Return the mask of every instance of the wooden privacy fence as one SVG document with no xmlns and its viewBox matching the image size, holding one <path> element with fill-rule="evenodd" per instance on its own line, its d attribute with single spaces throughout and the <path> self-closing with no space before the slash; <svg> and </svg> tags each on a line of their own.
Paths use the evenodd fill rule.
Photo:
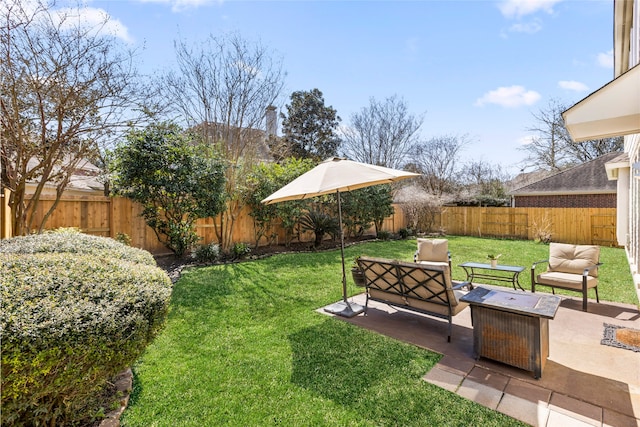
<svg viewBox="0 0 640 427">
<path fill-rule="evenodd" d="M 435 219 L 436 228 L 448 234 L 455 235 L 507 237 L 533 240 L 536 236 L 536 231 L 542 227 L 549 227 L 553 241 L 580 244 L 596 244 L 606 246 L 616 246 L 616 210 L 612 208 L 495 208 L 469 207 L 445 207 Z M 143 207 L 125 198 L 113 198 L 101 196 L 75 196 L 63 198 L 46 224 L 47 230 L 63 227 L 76 227 L 89 234 L 111 237 L 124 233 L 130 237 L 133 246 L 145 249 L 155 254 L 169 253 L 167 249 L 159 242 L 153 230 L 147 226 L 140 215 Z M 234 242 L 255 243 L 254 225 L 248 209 L 244 209 L 237 218 L 234 230 Z M 197 232 L 203 244 L 217 242 L 215 230 L 219 225 L 217 219 L 208 218 L 196 221 Z M 396 233 L 407 224 L 401 206 L 394 205 L 395 213 L 384 221 L 382 230 Z M 11 237 L 9 210 L 7 204 L 8 196 L 6 192 L 2 202 L 2 238 Z M 54 202 L 53 196 L 42 196 L 37 214 L 38 221 Z M 284 243 L 284 230 L 276 226 L 276 243 Z M 310 241 L 314 238 L 310 232 L 300 237 L 302 241 Z M 259 244 L 267 244 L 263 238 Z"/>
<path fill-rule="evenodd" d="M 616 231 L 616 208 L 518 208 L 496 207 L 444 207 L 436 222 L 445 233 L 455 235 L 482 236 L 492 236 L 534 240 L 540 232 L 548 231 L 553 241 L 577 244 L 592 244 L 604 246 L 617 246 Z"/>
<path fill-rule="evenodd" d="M 45 229 L 55 229 L 63 227 L 76 227 L 88 234 L 114 238 L 120 233 L 128 235 L 133 246 L 145 249 L 154 254 L 170 253 L 168 249 L 161 244 L 152 228 L 148 227 L 141 216 L 142 206 L 126 198 L 98 196 L 68 196 L 62 198 L 57 207 L 46 223 Z M 239 242 L 251 244 L 255 243 L 254 225 L 249 208 L 244 208 L 236 218 L 233 236 L 234 243 Z M 196 221 L 196 231 L 201 239 L 200 243 L 205 244 L 217 241 L 215 228 L 220 226 L 218 218 L 207 218 Z M 2 239 L 11 237 L 11 221 L 8 205 L 8 192 L 5 192 L 2 202 L 1 218 L 2 224 Z M 396 206 L 396 213 L 385 219 L 382 230 L 394 232 L 404 227 L 404 216 L 400 208 Z M 38 225 L 55 200 L 55 196 L 41 196 L 36 215 L 36 222 Z M 281 227 L 276 227 L 274 231 L 277 235 L 275 243 L 284 243 L 285 233 Z M 300 237 L 300 241 L 313 241 L 313 233 L 307 232 Z M 268 244 L 266 239 L 261 239 L 260 245 Z M 373 234 L 374 230 L 369 230 L 367 234 Z"/>
</svg>

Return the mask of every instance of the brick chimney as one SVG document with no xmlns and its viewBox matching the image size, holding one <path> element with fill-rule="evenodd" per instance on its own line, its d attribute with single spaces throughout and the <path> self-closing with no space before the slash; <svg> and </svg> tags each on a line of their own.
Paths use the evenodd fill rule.
<svg viewBox="0 0 640 427">
<path fill-rule="evenodd" d="M 265 112 L 266 120 L 266 134 L 267 138 L 271 136 L 277 136 L 277 120 L 276 107 L 270 104 L 266 109 L 266 114 Z"/>
</svg>

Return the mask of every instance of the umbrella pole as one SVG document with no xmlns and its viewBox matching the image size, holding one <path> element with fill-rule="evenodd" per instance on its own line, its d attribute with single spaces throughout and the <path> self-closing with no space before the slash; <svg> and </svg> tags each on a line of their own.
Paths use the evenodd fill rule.
<svg viewBox="0 0 640 427">
<path fill-rule="evenodd" d="M 342 270 L 342 284 L 343 296 L 343 300 L 348 306 L 347 297 L 346 274 L 344 254 L 344 234 L 342 218 L 341 205 L 341 198 L 340 193 L 341 192 L 337 191 L 337 196 L 339 216 L 339 222 L 341 243 L 340 250 L 341 248 Z"/>
<path fill-rule="evenodd" d="M 342 266 L 342 279 L 343 301 L 335 303 L 325 308 L 325 311 L 345 317 L 353 317 L 363 312 L 364 312 L 364 307 L 355 303 L 349 303 L 347 299 L 346 272 L 344 254 L 344 235 L 342 219 L 340 190 L 336 190 L 337 196 L 339 216 L 340 237 L 341 241 L 340 243 Z"/>
</svg>

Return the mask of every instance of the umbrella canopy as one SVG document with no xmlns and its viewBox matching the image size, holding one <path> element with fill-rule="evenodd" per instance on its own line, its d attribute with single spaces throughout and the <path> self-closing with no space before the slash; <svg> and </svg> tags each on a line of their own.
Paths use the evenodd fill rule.
<svg viewBox="0 0 640 427">
<path fill-rule="evenodd" d="M 332 193 L 336 193 L 338 197 L 339 218 L 341 235 L 342 273 L 343 295 L 343 302 L 336 304 L 334 308 L 327 311 L 350 317 L 363 311 L 362 307 L 354 308 L 355 304 L 351 304 L 347 301 L 346 280 L 344 256 L 344 241 L 341 210 L 340 192 L 346 192 L 375 185 L 390 183 L 404 179 L 420 176 L 419 174 L 378 166 L 353 161 L 342 158 L 330 158 L 294 180 L 266 198 L 261 203 L 269 204 L 292 200 L 299 200 Z"/>
<path fill-rule="evenodd" d="M 378 166 L 353 161 L 342 158 L 329 158 L 311 170 L 297 178 L 263 200 L 262 203 L 268 204 L 291 200 L 299 200 L 331 193 L 344 192 L 375 185 L 389 183 L 408 178 L 420 176 L 419 174 Z"/>
</svg>

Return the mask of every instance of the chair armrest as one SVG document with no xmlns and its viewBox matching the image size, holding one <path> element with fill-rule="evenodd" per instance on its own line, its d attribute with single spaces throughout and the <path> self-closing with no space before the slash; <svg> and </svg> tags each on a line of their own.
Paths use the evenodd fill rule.
<svg viewBox="0 0 640 427">
<path fill-rule="evenodd" d="M 587 276 L 589 273 L 589 271 L 602 265 L 604 264 L 600 262 L 590 267 L 585 268 L 582 274 L 583 276 Z"/>
<path fill-rule="evenodd" d="M 536 266 L 539 264 L 547 263 L 550 261 L 548 259 L 539 261 L 533 263 L 531 269 L 532 271 L 535 270 Z"/>
</svg>

